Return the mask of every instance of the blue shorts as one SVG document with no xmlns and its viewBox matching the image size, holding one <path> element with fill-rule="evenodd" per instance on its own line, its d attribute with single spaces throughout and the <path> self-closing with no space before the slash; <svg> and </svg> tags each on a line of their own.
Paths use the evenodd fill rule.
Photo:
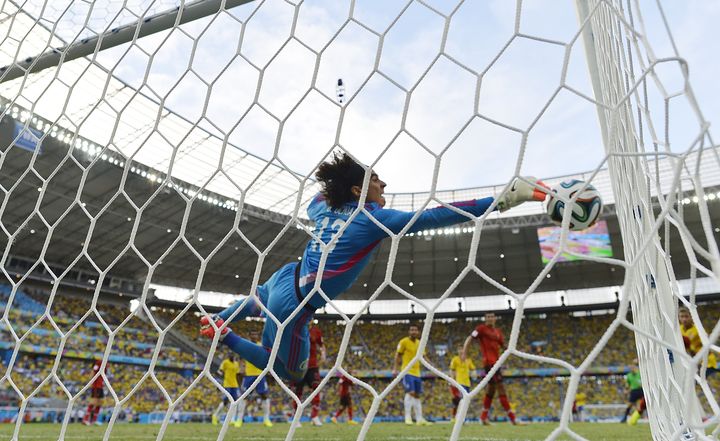
<svg viewBox="0 0 720 441">
<path fill-rule="evenodd" d="M 233 400 L 237 400 L 239 396 L 239 391 L 237 387 L 224 387 L 225 390 L 230 394 L 233 399 Z M 227 397 L 223 394 L 224 397 L 226 398 Z"/>
<path fill-rule="evenodd" d="M 266 377 L 263 377 L 258 383 L 253 391 L 261 395 L 267 394 L 268 390 L 267 384 Z M 245 376 L 242 383 L 242 390 L 243 392 L 249 389 L 250 387 L 257 378 L 257 376 Z"/>
<path fill-rule="evenodd" d="M 297 381 L 303 378 L 307 370 L 310 346 L 310 338 L 308 325 L 314 314 L 313 308 L 307 307 L 300 310 L 285 326 L 281 339 L 273 369 L 277 374 L 283 378 Z M 298 263 L 291 263 L 284 266 L 277 271 L 262 285 L 258 286 L 257 293 L 261 303 L 281 322 L 286 321 L 300 303 L 299 294 L 296 290 L 295 273 Z M 225 338 L 222 342 L 227 344 L 243 358 L 247 360 L 260 369 L 264 369 L 268 365 L 270 349 L 274 344 L 278 330 L 276 322 L 268 318 L 265 322 L 262 337 L 262 346 L 266 350 L 262 351 L 252 350 L 245 354 L 241 346 L 257 348 L 256 344 L 239 337 L 233 338 Z M 250 316 L 264 315 L 256 304 L 251 300 L 234 317 L 234 321 Z M 218 314 L 221 318 L 226 319 L 243 303 L 239 302 Z"/>
<path fill-rule="evenodd" d="M 414 392 L 418 395 L 422 394 L 422 379 L 419 377 L 411 375 L 406 375 L 403 379 L 403 385 L 406 393 Z"/>
</svg>

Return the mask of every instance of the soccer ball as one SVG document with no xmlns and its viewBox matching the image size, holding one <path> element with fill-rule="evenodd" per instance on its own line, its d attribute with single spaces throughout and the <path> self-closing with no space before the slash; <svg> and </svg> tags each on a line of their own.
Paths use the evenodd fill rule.
<svg viewBox="0 0 720 441">
<path fill-rule="evenodd" d="M 577 192 L 581 191 L 573 205 L 571 219 L 569 225 L 570 230 L 577 231 L 586 229 L 592 227 L 598 219 L 602 211 L 603 205 L 599 192 L 593 186 L 582 181 L 573 179 L 573 180 L 564 181 L 552 188 L 550 193 L 545 202 L 546 207 L 546 211 L 553 223 L 561 225 L 565 208 L 565 202 L 554 196 L 557 194 L 562 196 L 568 200 L 575 196 Z"/>
</svg>

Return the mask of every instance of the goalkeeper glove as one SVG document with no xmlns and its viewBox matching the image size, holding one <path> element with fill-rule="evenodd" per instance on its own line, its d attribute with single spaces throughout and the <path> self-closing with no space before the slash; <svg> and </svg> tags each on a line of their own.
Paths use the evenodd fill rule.
<svg viewBox="0 0 720 441">
<path fill-rule="evenodd" d="M 219 328 L 224 324 L 224 320 L 217 315 L 213 315 L 212 317 L 207 316 L 203 316 L 200 321 L 200 334 L 206 337 L 211 338 L 215 336 L 216 329 L 211 325 L 211 318 L 217 328 Z M 220 339 L 222 339 L 231 329 L 227 327 L 220 329 Z"/>
<path fill-rule="evenodd" d="M 498 199 L 497 206 L 498 210 L 502 212 L 528 201 L 544 201 L 549 189 L 543 182 L 534 177 L 524 177 L 525 180 L 515 178 L 509 190 L 502 196 Z M 526 180 L 535 184 L 538 186 L 548 190 L 544 191 L 524 181 Z"/>
</svg>

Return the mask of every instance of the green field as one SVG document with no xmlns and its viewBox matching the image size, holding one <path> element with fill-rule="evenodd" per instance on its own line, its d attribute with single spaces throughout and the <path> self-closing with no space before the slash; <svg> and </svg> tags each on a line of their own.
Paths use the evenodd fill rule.
<svg viewBox="0 0 720 441">
<path fill-rule="evenodd" d="M 543 440 L 558 424 L 539 424 L 517 427 L 506 424 L 497 424 L 487 427 L 476 424 L 466 424 L 460 438 L 466 441 Z M 448 439 L 452 428 L 450 424 L 437 424 L 427 427 L 408 426 L 398 423 L 379 423 L 372 427 L 366 440 L 397 440 L 431 441 Z M 588 440 L 651 440 L 648 424 L 643 424 L 633 427 L 617 423 L 577 423 L 570 427 Z M 315 427 L 306 425 L 296 430 L 294 439 L 306 441 L 336 441 L 355 440 L 359 431 L 359 426 L 350 427 L 344 424 Z M 224 440 L 284 440 L 289 428 L 289 424 L 278 424 L 269 429 L 257 424 L 246 424 L 240 428 L 229 427 Z M 163 439 L 169 441 L 177 441 L 216 440 L 219 434 L 219 427 L 208 424 L 191 424 L 170 424 Z M 160 425 L 115 424 L 109 440 L 123 441 L 138 440 L 153 440 L 157 438 Z M 46 441 L 58 440 L 60 424 L 36 424 L 23 424 L 18 440 Z M 99 426 L 87 427 L 75 424 L 68 427 L 64 440 L 101 440 L 105 432 L 105 427 Z M 10 440 L 14 429 L 14 425 L 5 424 L 0 426 L 0 439 Z M 572 438 L 562 435 L 559 439 L 567 440 Z"/>
</svg>

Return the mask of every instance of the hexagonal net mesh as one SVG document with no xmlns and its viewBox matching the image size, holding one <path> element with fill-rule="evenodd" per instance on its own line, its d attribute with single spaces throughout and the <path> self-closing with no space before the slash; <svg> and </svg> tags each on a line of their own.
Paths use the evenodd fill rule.
<svg viewBox="0 0 720 441">
<path fill-rule="evenodd" d="M 99 378 L 109 388 L 112 404 L 104 439 L 109 439 L 122 410 L 150 384 L 166 402 L 157 439 L 163 439 L 175 412 L 205 387 L 230 397 L 214 377 L 213 355 L 228 342 L 222 331 L 253 308 L 264 316 L 267 354 L 251 356 L 258 349 L 236 344 L 242 358 L 263 359 L 261 376 L 229 406 L 232 413 L 267 375 L 298 405 L 293 422 L 335 376 L 343 374 L 372 397 L 357 439 L 364 439 L 382 403 L 417 361 L 433 376 L 456 387 L 462 395 L 450 439 L 458 440 L 470 402 L 484 393 L 494 373 L 512 359 L 564 369 L 570 374 L 558 423 L 549 440 L 565 434 L 583 440 L 569 426 L 579 381 L 620 328 L 633 331 L 654 440 L 716 438 L 720 409 L 706 378 L 718 349 L 719 320 L 704 328 L 695 303 L 698 279 L 718 280 L 720 267 L 713 205 L 720 182 L 720 156 L 690 85 L 686 62 L 678 53 L 662 7 L 619 0 L 578 0 L 565 36 L 549 34 L 544 11 L 518 0 L 507 14 L 468 1 L 328 2 L 224 0 L 108 2 L 4 1 L 1 14 L 0 72 L 3 272 L 5 277 L 3 327 L 7 368 L 0 382 L 16 396 L 14 439 L 18 439 L 32 400 L 52 384 L 67 403 L 58 439 L 62 440 L 74 409 Z M 569 247 L 570 207 L 567 203 L 558 249 L 525 290 L 513 289 L 477 264 L 478 247 L 489 221 L 513 215 L 493 211 L 516 177 L 530 173 L 543 156 L 572 163 L 578 155 L 570 146 L 547 147 L 568 140 L 553 132 L 573 132 L 573 105 L 591 110 L 599 142 L 574 145 L 596 159 L 585 181 L 605 187 L 622 233 L 622 257 L 591 257 Z M 362 313 L 347 315 L 334 299 L 343 292 L 326 284 L 338 274 L 336 246 L 356 231 L 360 222 L 390 244 L 384 281 L 372 290 L 361 312 L 386 291 L 415 302 L 426 315 L 414 359 L 384 387 L 355 375 L 345 360 L 352 332 Z M 625 279 L 615 318 L 591 350 L 578 364 L 524 351 L 519 345 L 526 305 L 566 255 L 625 270 Z M 516 303 L 506 349 L 490 372 L 469 393 L 424 354 L 438 308 L 466 278 L 478 277 Z M 448 276 L 438 302 L 429 302 L 398 283 L 393 273 L 399 247 L 408 235 L 437 225 L 423 222 L 429 204 L 439 203 L 453 222 L 474 230 L 467 262 L 459 273 Z M 209 322 L 212 338 L 206 357 L 185 387 L 171 390 L 166 377 L 168 345 L 183 318 L 212 315 L 198 298 L 207 280 L 226 276 L 213 259 L 231 248 L 256 260 L 253 275 L 245 275 L 248 296 L 221 314 L 226 322 Z M 303 399 L 292 391 L 288 381 L 296 376 L 284 354 L 286 340 L 306 341 L 303 332 L 316 307 L 337 313 L 345 328 L 335 358 L 315 392 Z M 313 177 L 321 163 L 342 150 L 366 165 L 359 203 L 342 223 L 313 225 L 306 214 L 320 187 Z M 428 186 L 411 201 L 388 196 L 390 203 L 418 210 L 396 229 L 368 201 L 373 171 L 384 165 L 414 167 L 419 156 L 431 164 L 417 172 Z M 192 271 L 193 293 L 176 315 L 162 320 L 151 307 L 151 284 L 162 272 L 163 261 L 180 247 L 199 269 Z M 449 173 L 456 176 L 467 162 L 485 162 L 503 172 L 503 182 L 486 201 L 492 210 L 475 212 L 437 189 Z M 115 360 L 112 344 L 141 320 L 156 337 L 133 387 L 122 393 L 104 367 Z M 276 303 L 266 281 L 288 259 L 299 245 L 287 245 L 288 234 L 299 229 L 319 257 L 312 272 L 299 277 L 310 292 Z M 97 352 L 98 368 L 82 379 L 80 388 L 67 388 L 63 371 L 69 344 L 90 320 L 109 342 Z M 82 317 L 69 324 L 54 306 L 70 276 L 82 272 L 95 274 Z M 110 319 L 100 301 L 112 275 L 143 281 L 135 309 Z M 51 371 L 29 389 L 17 377 L 17 362 L 37 334 L 48 336 L 43 346 L 53 358 Z M 233 221 L 214 244 L 203 243 L 202 229 L 216 222 L 210 209 L 232 214 Z M 677 318 L 679 307 L 687 308 L 698 334 L 687 349 Z M 262 244 L 252 243 L 244 222 L 261 218 L 273 236 Z M 23 287 L 40 271 L 50 294 L 40 301 L 29 299 Z M 476 19 L 494 13 L 503 25 L 478 31 Z M 162 217 L 173 211 L 179 220 L 166 241 Z M 135 274 L 116 274 L 123 258 L 137 262 Z M 658 34 L 670 56 L 659 57 L 649 36 Z M 687 255 L 688 268 L 673 267 L 672 253 Z M 11 266 L 16 256 L 32 256 L 22 271 Z M 690 291 L 681 290 L 675 273 L 688 275 Z M 510 150 L 486 145 L 514 138 Z M 217 438 L 224 439 L 231 419 L 226 418 Z M 34 316 L 17 310 L 35 304 Z M 70 245 L 71 231 L 84 239 Z M 286 439 L 293 439 L 297 429 L 291 424 Z M 646 29 L 647 13 L 656 21 Z M 198 221 L 197 210 L 211 214 Z"/>
</svg>

